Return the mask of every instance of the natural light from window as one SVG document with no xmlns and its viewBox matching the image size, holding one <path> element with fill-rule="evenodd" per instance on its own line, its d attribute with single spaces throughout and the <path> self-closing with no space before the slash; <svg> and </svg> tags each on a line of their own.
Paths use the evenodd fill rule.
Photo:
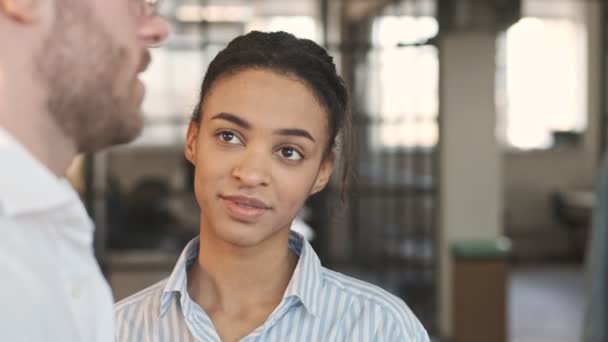
<svg viewBox="0 0 608 342">
<path fill-rule="evenodd" d="M 569 19 L 545 19 L 527 17 L 521 19 L 507 30 L 504 40 L 503 62 L 498 61 L 498 79 L 504 80 L 501 93 L 501 85 L 497 85 L 498 114 L 503 116 L 503 132 L 499 132 L 508 147 L 519 149 L 546 149 L 554 146 L 554 134 L 561 132 L 582 132 L 586 127 L 587 121 L 585 111 L 586 95 L 585 31 L 581 24 Z"/>
<path fill-rule="evenodd" d="M 309 16 L 273 16 L 271 17 L 266 17 L 256 18 L 247 25 L 247 31 L 257 30 L 262 31 L 283 31 L 291 33 L 300 38 L 304 38 L 319 42 L 318 41 L 319 37 L 319 31 L 317 23 L 313 17 Z"/>
<path fill-rule="evenodd" d="M 381 123 L 373 127 L 370 135 L 372 146 L 384 148 L 429 147 L 435 146 L 438 140 L 439 132 L 437 120 L 438 110 L 438 95 L 439 61 L 436 47 L 424 43 L 438 33 L 438 25 L 437 20 L 431 17 L 387 16 L 375 19 L 372 34 L 375 50 L 368 57 L 370 67 L 369 101 L 368 105 L 370 114 Z"/>
</svg>

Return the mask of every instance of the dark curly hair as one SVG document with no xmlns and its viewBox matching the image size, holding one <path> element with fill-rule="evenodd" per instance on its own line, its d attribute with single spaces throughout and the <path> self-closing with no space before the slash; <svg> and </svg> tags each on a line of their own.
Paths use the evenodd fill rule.
<svg viewBox="0 0 608 342">
<path fill-rule="evenodd" d="M 202 84 L 198 102 L 193 111 L 192 120 L 200 123 L 201 109 L 206 96 L 216 81 L 223 77 L 235 74 L 246 69 L 264 69 L 294 77 L 304 82 L 312 91 L 319 102 L 327 112 L 329 142 L 325 154 L 326 159 L 332 151 L 340 153 L 342 168 L 341 178 L 342 184 L 342 199 L 344 200 L 347 187 L 349 181 L 353 156 L 352 137 L 352 122 L 349 93 L 342 78 L 338 75 L 333 59 L 326 50 L 311 40 L 298 38 L 291 34 L 284 32 L 265 32 L 253 31 L 232 40 L 210 63 Z"/>
</svg>

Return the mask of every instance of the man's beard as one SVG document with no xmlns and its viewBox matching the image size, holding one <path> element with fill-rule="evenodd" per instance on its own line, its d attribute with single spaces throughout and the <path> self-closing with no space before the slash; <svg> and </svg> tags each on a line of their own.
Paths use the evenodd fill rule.
<svg viewBox="0 0 608 342">
<path fill-rule="evenodd" d="M 134 84 L 118 84 L 120 73 L 129 70 L 121 70 L 127 58 L 126 49 L 118 45 L 95 16 L 90 5 L 81 0 L 65 0 L 57 11 L 56 20 L 37 57 L 38 74 L 48 91 L 47 110 L 64 134 L 75 143 L 78 152 L 93 152 L 105 147 L 131 141 L 140 133 L 143 126 L 140 105 L 133 92 Z"/>
</svg>

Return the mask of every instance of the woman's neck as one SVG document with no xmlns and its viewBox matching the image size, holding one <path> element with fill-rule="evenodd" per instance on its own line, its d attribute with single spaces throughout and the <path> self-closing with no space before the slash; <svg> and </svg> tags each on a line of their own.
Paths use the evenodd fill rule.
<svg viewBox="0 0 608 342">
<path fill-rule="evenodd" d="M 236 314 L 248 311 L 251 307 L 275 307 L 279 304 L 293 274 L 298 258 L 288 248 L 289 229 L 276 234 L 258 246 L 244 248 L 227 243 L 202 232 L 197 262 L 189 269 L 188 280 L 188 291 L 192 298 L 208 312 L 222 312 L 232 314 Z"/>
</svg>

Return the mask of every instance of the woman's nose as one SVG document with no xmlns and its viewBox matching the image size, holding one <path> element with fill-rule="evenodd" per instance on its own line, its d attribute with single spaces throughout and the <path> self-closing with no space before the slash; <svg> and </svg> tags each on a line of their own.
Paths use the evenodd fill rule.
<svg viewBox="0 0 608 342">
<path fill-rule="evenodd" d="M 269 165 L 269 161 L 265 160 L 261 153 L 255 153 L 255 151 L 250 151 L 243 156 L 243 157 L 233 170 L 232 175 L 244 185 L 248 187 L 263 186 L 268 186 L 270 178 L 268 169 Z"/>
</svg>

